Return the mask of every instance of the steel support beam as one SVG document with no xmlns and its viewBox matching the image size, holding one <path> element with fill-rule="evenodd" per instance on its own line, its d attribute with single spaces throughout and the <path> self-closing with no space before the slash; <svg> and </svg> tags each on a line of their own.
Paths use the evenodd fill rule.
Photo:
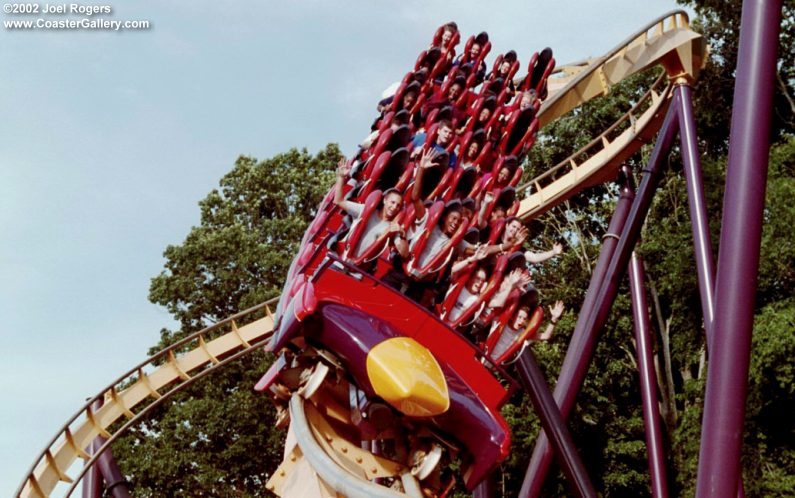
<svg viewBox="0 0 795 498">
<path fill-rule="evenodd" d="M 782 4 L 782 0 L 746 0 L 743 5 L 724 204 L 716 282 L 714 335 L 716 339 L 710 352 L 703 419 L 696 494 L 697 498 L 718 498 L 736 495 L 741 474 L 740 460 L 755 300 L 768 161 L 775 70 Z"/>
</svg>

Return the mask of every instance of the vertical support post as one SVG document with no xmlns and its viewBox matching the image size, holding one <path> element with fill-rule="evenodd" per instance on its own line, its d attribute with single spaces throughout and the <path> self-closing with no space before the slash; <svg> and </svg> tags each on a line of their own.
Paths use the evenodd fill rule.
<svg viewBox="0 0 795 498">
<path fill-rule="evenodd" d="M 101 498 L 102 492 L 102 477 L 98 468 L 95 464 L 87 471 L 82 483 L 82 498 Z M 93 456 L 102 444 L 95 438 L 85 450 L 87 454 Z M 100 409 L 103 403 L 101 398 L 94 401 L 91 408 L 95 411 Z"/>
<path fill-rule="evenodd" d="M 127 483 L 115 460 L 109 447 L 102 450 L 103 445 L 107 442 L 107 438 L 100 435 L 93 439 L 86 452 L 93 456 L 100 453 L 93 465 L 87 472 L 82 483 L 82 498 L 101 498 L 104 480 L 104 487 L 113 498 L 131 498 Z M 103 406 L 103 398 L 98 398 L 92 405 L 92 409 L 96 411 Z"/>
<path fill-rule="evenodd" d="M 101 498 L 102 492 L 102 478 L 98 467 L 94 465 L 87 471 L 81 484 L 82 488 L 82 498 Z M 93 440 L 86 449 L 86 453 L 93 455 L 102 444 L 95 440 Z"/>
<path fill-rule="evenodd" d="M 715 336 L 721 339 L 714 341 L 709 360 L 696 492 L 697 498 L 716 498 L 736 495 L 741 472 L 740 459 L 755 298 L 760 249 L 762 219 L 767 172 L 776 56 L 782 4 L 782 0 L 746 0 L 743 4 L 731 130 L 720 247 L 716 280 Z"/>
<path fill-rule="evenodd" d="M 540 419 L 544 432 L 548 434 L 558 458 L 559 464 L 572 487 L 575 495 L 579 497 L 597 497 L 575 445 L 546 382 L 544 376 L 537 363 L 531 349 L 527 348 L 519 358 L 518 365 L 520 377 Z"/>
<path fill-rule="evenodd" d="M 665 461 L 653 362 L 653 350 L 651 338 L 649 313 L 645 287 L 645 275 L 640 257 L 634 251 L 631 258 L 629 273 L 637 357 L 638 365 L 648 460 L 651 479 L 652 497 L 657 498 L 667 498 L 668 494 Z"/>
<path fill-rule="evenodd" d="M 712 245 L 707 214 L 700 158 L 698 151 L 695 121 L 693 116 L 692 91 L 688 85 L 683 84 L 675 86 L 674 92 L 679 95 L 679 117 L 680 143 L 687 189 L 696 264 L 701 303 L 708 348 L 711 348 L 713 338 L 715 275 Z"/>
<path fill-rule="evenodd" d="M 114 458 L 109 446 L 99 457 L 96 464 L 105 482 L 105 487 L 112 498 L 131 498 L 127 482 L 124 478 Z M 106 443 L 107 439 L 99 435 L 95 440 L 100 446 Z"/>
<path fill-rule="evenodd" d="M 643 178 L 605 274 L 604 282 L 599 288 L 592 308 L 588 314 L 580 313 L 575 330 L 576 340 L 573 338 L 566 355 L 555 389 L 554 395 L 565 421 L 572 410 L 594 352 L 597 337 L 607 318 L 628 262 L 630 254 L 638 237 L 658 184 L 664 160 L 668 155 L 678 128 L 676 120 L 678 100 L 676 93 L 669 108 Z M 537 498 L 540 494 L 543 483 L 552 461 L 552 453 L 546 436 L 542 433 L 539 437 L 530 460 L 519 496 Z"/>
</svg>

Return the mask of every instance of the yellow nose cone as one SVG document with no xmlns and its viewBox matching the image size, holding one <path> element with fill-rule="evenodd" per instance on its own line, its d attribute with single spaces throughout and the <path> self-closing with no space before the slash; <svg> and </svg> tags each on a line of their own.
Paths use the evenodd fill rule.
<svg viewBox="0 0 795 498">
<path fill-rule="evenodd" d="M 441 368 L 431 353 L 424 347 L 413 339 L 406 337 L 399 337 L 386 340 L 373 347 L 367 355 L 366 366 L 369 379 L 376 393 L 396 409 L 407 415 L 421 417 L 438 415 L 447 411 L 450 403 L 447 385 Z"/>
</svg>

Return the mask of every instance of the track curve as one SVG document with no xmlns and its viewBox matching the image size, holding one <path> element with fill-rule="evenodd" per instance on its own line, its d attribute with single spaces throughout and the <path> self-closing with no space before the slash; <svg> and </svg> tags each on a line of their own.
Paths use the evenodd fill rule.
<svg viewBox="0 0 795 498">
<path fill-rule="evenodd" d="M 549 96 L 540 108 L 538 116 L 541 128 L 591 100 L 607 94 L 613 86 L 645 69 L 661 65 L 664 72 L 647 93 L 627 113 L 591 142 L 561 162 L 517 189 L 518 194 L 524 194 L 517 216 L 527 221 L 543 213 L 588 187 L 612 180 L 622 162 L 639 150 L 642 145 L 651 141 L 659 130 L 670 102 L 672 85 L 695 82 L 705 63 L 708 51 L 703 37 L 690 29 L 688 14 L 680 9 L 661 16 L 648 24 L 601 57 L 559 67 L 549 78 Z M 624 130 L 615 135 L 622 126 Z"/>
<path fill-rule="evenodd" d="M 18 497 L 48 497 L 60 482 L 70 485 L 66 497 L 73 491 L 83 474 L 105 449 L 128 428 L 140 420 L 159 404 L 213 370 L 256 350 L 269 338 L 273 329 L 273 316 L 269 308 L 278 301 L 273 299 L 241 312 L 191 335 L 164 349 L 128 371 L 86 402 L 64 425 L 41 452 L 15 494 Z M 98 435 L 108 438 L 107 443 L 92 457 L 84 451 Z M 87 463 L 76 477 L 69 475 L 68 470 L 79 457 Z M 124 417 L 128 421 L 111 433 L 111 426 Z M 97 399 L 104 399 L 104 405 L 96 410 L 91 406 Z M 251 319 L 264 311 L 265 317 Z M 239 327 L 238 321 L 252 320 Z"/>
</svg>

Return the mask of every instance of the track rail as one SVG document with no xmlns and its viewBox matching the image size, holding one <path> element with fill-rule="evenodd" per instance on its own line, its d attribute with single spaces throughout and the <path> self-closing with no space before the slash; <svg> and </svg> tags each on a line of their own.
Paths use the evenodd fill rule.
<svg viewBox="0 0 795 498">
<path fill-rule="evenodd" d="M 561 162 L 517 189 L 518 193 L 525 193 L 517 215 L 525 222 L 545 212 L 586 188 L 612 179 L 623 162 L 653 138 L 659 130 L 670 102 L 671 89 L 674 84 L 695 82 L 705 61 L 707 49 L 702 36 L 691 30 L 686 12 L 678 10 L 659 17 L 625 40 L 602 57 L 562 66 L 549 77 L 549 96 L 539 110 L 539 122 L 542 127 L 594 98 L 607 94 L 613 86 L 641 71 L 656 66 L 661 66 L 665 71 L 647 93 L 620 119 L 587 145 Z"/>
<path fill-rule="evenodd" d="M 660 127 L 670 104 L 673 86 L 663 74 L 641 98 L 631 110 L 627 112 L 616 122 L 585 146 L 545 172 L 517 188 L 517 193 L 523 198 L 517 216 L 526 221 L 536 217 L 575 195 L 586 188 L 614 179 L 621 164 L 635 153 L 645 144 L 652 142 Z"/>
<path fill-rule="evenodd" d="M 232 316 L 191 335 L 164 349 L 128 371 L 86 402 L 53 437 L 28 471 L 27 476 L 15 493 L 17 497 L 48 497 L 60 482 L 70 484 L 65 496 L 69 496 L 86 471 L 106 448 L 125 431 L 144 417 L 156 406 L 205 375 L 257 349 L 269 338 L 273 329 L 273 316 L 269 308 L 278 301 L 273 299 Z M 85 450 L 99 434 L 109 439 L 92 457 Z M 69 475 L 68 470 L 79 457 L 87 463 L 76 477 Z M 104 406 L 95 410 L 92 406 L 94 401 L 104 397 Z M 127 421 L 116 429 L 111 427 L 123 417 Z M 239 327 L 237 322 L 251 320 Z M 265 313 L 265 317 L 255 318 L 261 312 Z"/>
<path fill-rule="evenodd" d="M 691 82 L 696 80 L 703 65 L 706 54 L 706 45 L 701 35 L 689 29 L 688 14 L 682 10 L 675 10 L 657 18 L 620 43 L 606 54 L 600 57 L 560 67 L 550 75 L 548 82 L 549 95 L 538 112 L 540 128 L 594 98 L 609 93 L 611 87 L 638 72 L 653 66 L 662 65 L 670 79 L 684 78 Z"/>
</svg>

